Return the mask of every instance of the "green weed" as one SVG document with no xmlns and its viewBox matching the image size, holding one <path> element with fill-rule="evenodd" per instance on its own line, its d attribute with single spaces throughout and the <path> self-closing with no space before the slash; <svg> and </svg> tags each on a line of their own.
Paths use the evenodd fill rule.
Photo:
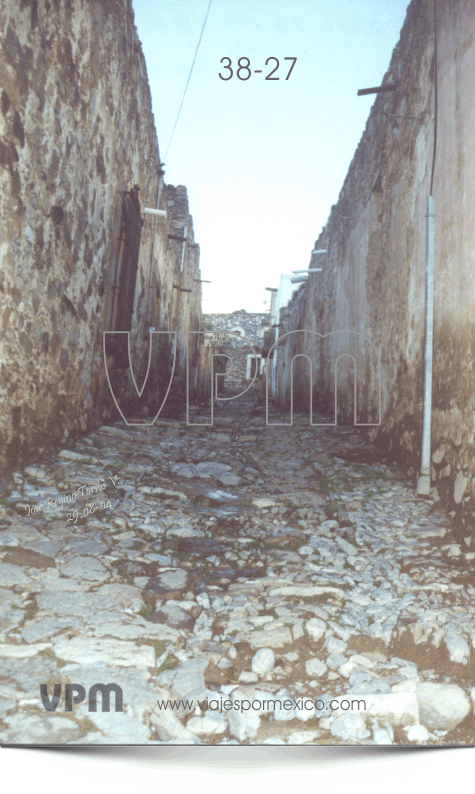
<svg viewBox="0 0 475 794">
<path fill-rule="evenodd" d="M 157 674 L 159 674 L 166 671 L 175 669 L 180 663 L 179 659 L 173 654 L 169 654 L 157 670 Z"/>
<path fill-rule="evenodd" d="M 138 614 L 143 617 L 146 618 L 152 611 L 153 613 L 153 608 L 151 604 L 147 602 L 146 602 L 139 611 Z"/>
<path fill-rule="evenodd" d="M 159 657 L 165 652 L 167 644 L 165 640 L 157 640 L 155 643 L 155 648 L 157 657 Z"/>
</svg>

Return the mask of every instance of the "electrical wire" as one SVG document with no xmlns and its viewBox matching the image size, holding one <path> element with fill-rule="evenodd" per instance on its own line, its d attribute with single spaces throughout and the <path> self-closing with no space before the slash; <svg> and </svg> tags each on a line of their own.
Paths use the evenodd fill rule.
<svg viewBox="0 0 475 794">
<path fill-rule="evenodd" d="M 171 135 L 164 158 L 166 162 L 167 155 L 170 148 L 181 112 L 186 94 L 193 70 L 195 63 L 202 38 L 209 14 L 210 8 L 213 0 L 210 0 L 205 17 L 201 31 L 191 67 L 186 84 L 179 109 Z"/>
<path fill-rule="evenodd" d="M 358 210 L 354 213 L 352 215 L 346 216 L 341 215 L 337 210 L 333 210 L 333 212 L 341 218 L 344 219 L 350 219 L 355 217 L 359 214 L 360 210 Z"/>
</svg>

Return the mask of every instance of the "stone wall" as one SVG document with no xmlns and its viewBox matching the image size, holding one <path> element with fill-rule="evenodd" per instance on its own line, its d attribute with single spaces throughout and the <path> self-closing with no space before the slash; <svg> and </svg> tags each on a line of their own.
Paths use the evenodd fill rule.
<svg viewBox="0 0 475 794">
<path fill-rule="evenodd" d="M 217 354 L 220 350 L 232 360 L 227 362 L 226 373 L 223 383 L 224 387 L 237 388 L 249 383 L 255 372 L 254 365 L 250 361 L 254 359 L 253 348 L 259 362 L 264 341 L 264 337 L 269 325 L 269 313 L 249 313 L 244 310 L 239 310 L 229 314 L 209 314 L 203 315 L 204 326 L 208 331 L 221 332 L 234 332 L 243 338 L 242 343 L 237 336 L 234 348 L 215 348 L 213 352 Z M 259 375 L 261 365 L 259 364 Z"/>
<path fill-rule="evenodd" d="M 371 344 L 380 349 L 382 376 L 382 425 L 367 431 L 412 471 L 415 483 L 420 467 L 421 442 L 425 293 L 426 203 L 430 191 L 436 122 L 437 136 L 433 190 L 436 206 L 434 362 L 432 436 L 434 498 L 447 499 L 462 522 L 473 527 L 475 500 L 474 402 L 472 365 L 475 337 L 473 313 L 475 297 L 474 266 L 475 184 L 472 165 L 475 160 L 475 84 L 471 76 L 475 67 L 475 7 L 470 0 L 440 0 L 437 4 L 437 119 L 435 102 L 434 7 L 432 0 L 413 0 L 382 85 L 397 84 L 397 89 L 378 94 L 337 202 L 314 246 L 329 252 L 309 264 L 323 266 L 323 272 L 311 275 L 290 302 L 286 330 L 304 329 L 325 335 L 343 328 L 361 334 L 334 334 L 321 341 L 309 334 L 289 336 L 285 356 L 279 352 L 276 388 L 281 405 L 288 405 L 291 355 L 303 351 L 313 362 L 316 391 L 315 406 L 332 414 L 334 395 L 334 367 L 339 355 L 352 353 L 357 365 L 357 421 L 373 421 L 377 413 L 377 357 Z M 353 363 L 346 357 L 338 362 L 338 397 L 340 418 L 353 422 Z M 296 381 L 302 395 L 306 362 L 296 361 Z"/>
<path fill-rule="evenodd" d="M 0 472 L 5 472 L 108 417 L 120 418 L 111 400 L 103 360 L 103 331 L 116 330 L 124 321 L 124 249 L 128 250 L 130 229 L 123 222 L 124 201 L 138 206 L 141 236 L 136 278 L 131 274 L 131 346 L 138 385 L 148 359 L 148 328 L 177 331 L 177 369 L 183 375 L 186 334 L 200 324 L 199 248 L 195 244 L 185 187 L 164 186 L 145 63 L 136 29 L 130 0 L 39 0 L 31 3 L 0 0 L 0 205 L 1 227 L 0 250 Z M 173 351 L 171 338 L 154 353 L 154 362 L 168 365 Z M 108 350 L 111 375 L 127 372 L 119 352 Z M 144 215 L 143 207 L 166 209 L 167 219 Z M 162 394 L 167 375 L 156 370 L 152 380 Z M 184 244 L 169 238 L 169 234 L 187 237 Z M 131 383 L 130 371 L 121 379 Z M 180 291 L 192 284 L 192 293 Z"/>
</svg>

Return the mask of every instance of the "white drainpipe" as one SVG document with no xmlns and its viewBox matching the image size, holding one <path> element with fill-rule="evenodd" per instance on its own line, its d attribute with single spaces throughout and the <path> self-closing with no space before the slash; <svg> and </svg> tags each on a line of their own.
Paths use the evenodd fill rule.
<svg viewBox="0 0 475 794">
<path fill-rule="evenodd" d="M 183 270 L 183 266 L 186 247 L 186 242 L 185 240 L 182 244 L 182 252 L 180 268 L 180 274 Z M 187 235 L 187 226 L 186 224 L 184 228 L 184 233 L 183 235 L 186 239 Z"/>
<path fill-rule="evenodd" d="M 435 242 L 435 198 L 430 194 L 427 199 L 426 278 L 425 336 L 424 357 L 424 385 L 423 408 L 422 439 L 421 465 L 420 476 L 417 483 L 416 490 L 417 495 L 430 496 L 431 478 L 431 423 L 432 401 L 433 339 L 434 291 L 434 264 Z"/>
</svg>

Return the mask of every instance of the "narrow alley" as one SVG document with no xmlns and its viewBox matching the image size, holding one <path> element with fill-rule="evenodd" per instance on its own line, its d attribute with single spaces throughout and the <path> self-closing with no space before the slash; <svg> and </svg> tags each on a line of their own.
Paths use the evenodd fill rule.
<svg viewBox="0 0 475 794">
<path fill-rule="evenodd" d="M 266 427 L 264 410 L 250 397 L 219 408 L 212 428 L 160 418 L 153 427 L 105 426 L 13 475 L 14 488 L 1 501 L 0 730 L 2 742 L 57 744 L 129 743 L 212 744 L 473 744 L 475 610 L 470 572 L 475 552 L 440 505 L 415 497 L 413 485 L 352 427 L 309 427 L 307 416 L 296 416 L 293 427 Z M 108 711 L 87 701 L 85 694 L 97 683 L 117 686 Z M 193 423 L 210 421 L 205 405 L 193 410 Z M 72 703 L 65 703 L 65 685 L 74 683 Z M 288 416 L 274 412 L 271 421 L 288 421 Z M 123 692 L 123 711 L 119 711 L 117 687 Z M 42 704 L 39 686 L 48 686 Z"/>
<path fill-rule="evenodd" d="M 474 392 L 475 307 L 475 4 L 469 0 L 345 0 L 341 3 L 124 0 L 0 0 L 0 748 L 65 747 L 106 761 L 107 786 L 112 756 L 135 766 L 120 769 L 120 789 L 142 786 L 137 769 L 147 766 L 163 788 L 173 759 L 190 771 L 193 789 L 199 787 L 199 765 L 220 767 L 240 794 L 246 757 L 273 791 L 294 786 L 303 766 L 326 794 L 345 789 L 341 766 L 355 791 L 350 759 L 379 763 L 360 774 L 356 790 L 402 791 L 387 762 L 390 756 L 429 756 L 383 749 L 475 746 L 475 406 Z M 430 768 L 411 766 L 406 778 L 435 794 L 452 786 L 453 770 L 442 778 L 430 752 Z M 15 767 L 15 787 L 28 790 L 51 773 L 36 762 Z M 68 767 L 67 781 L 100 780 L 96 766 L 75 776 Z M 281 763 L 293 776 L 272 783 Z M 134 745 L 154 748 L 142 754 L 127 749 Z"/>
</svg>

